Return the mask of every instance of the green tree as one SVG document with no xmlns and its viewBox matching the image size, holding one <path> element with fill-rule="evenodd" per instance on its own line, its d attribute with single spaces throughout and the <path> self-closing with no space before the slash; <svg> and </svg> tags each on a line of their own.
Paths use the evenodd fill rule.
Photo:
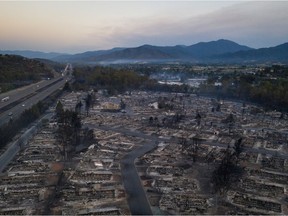
<svg viewBox="0 0 288 216">
<path fill-rule="evenodd" d="M 60 100 L 59 102 L 58 100 L 56 107 L 56 115 L 59 119 L 60 117 L 63 113 L 64 112 L 63 105 Z"/>
<path fill-rule="evenodd" d="M 235 156 L 229 147 L 225 150 L 225 154 L 219 165 L 214 171 L 211 179 L 214 186 L 215 193 L 216 192 L 224 193 L 232 186 L 230 185 L 234 184 L 240 180 L 242 175 L 243 175 L 244 171 L 243 167 L 239 166 L 236 159 L 235 160 Z"/>
</svg>

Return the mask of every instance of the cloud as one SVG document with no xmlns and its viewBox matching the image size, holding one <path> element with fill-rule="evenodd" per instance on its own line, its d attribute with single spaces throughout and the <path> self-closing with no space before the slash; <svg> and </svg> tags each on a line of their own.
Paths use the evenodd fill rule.
<svg viewBox="0 0 288 216">
<path fill-rule="evenodd" d="M 97 36 L 100 44 L 101 39 L 105 38 L 107 44 L 115 46 L 123 45 L 125 46 L 149 43 L 157 45 L 169 45 L 184 44 L 189 45 L 201 41 L 207 41 L 222 38 L 230 39 L 240 43 L 254 47 L 273 46 L 286 41 L 288 33 L 288 2 L 244 2 L 232 6 L 226 7 L 216 11 L 207 14 L 185 19 L 176 19 L 170 16 L 160 16 L 148 17 L 144 19 L 136 19 L 127 21 L 121 26 L 106 26 L 107 29 L 101 33 L 101 37 Z"/>
<path fill-rule="evenodd" d="M 228 3 L 219 1 L 205 2 L 196 1 L 140 2 L 121 2 L 115 3 L 107 2 L 52 2 L 48 1 L 43 3 L 29 2 L 1 3 L 0 23 L 1 27 L 0 44 L 2 48 L 29 49 L 37 49 L 53 51 L 63 51 L 76 52 L 89 50 L 106 49 L 114 47 L 131 47 L 145 44 L 160 45 L 175 45 L 179 44 L 190 45 L 202 41 L 209 41 L 223 38 L 256 48 L 266 46 L 274 46 L 287 41 L 288 29 L 288 2 L 257 1 L 249 2 L 244 1 Z"/>
</svg>

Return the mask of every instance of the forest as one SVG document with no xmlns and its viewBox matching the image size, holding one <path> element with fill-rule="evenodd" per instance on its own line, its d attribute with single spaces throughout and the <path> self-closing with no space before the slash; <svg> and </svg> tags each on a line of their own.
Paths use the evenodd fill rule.
<svg viewBox="0 0 288 216">
<path fill-rule="evenodd" d="M 8 143 L 12 141 L 13 137 L 15 137 L 18 132 L 27 127 L 45 113 L 45 112 L 49 107 L 50 106 L 55 103 L 55 102 L 65 90 L 64 88 L 61 90 L 57 90 L 54 94 L 47 98 L 43 101 L 40 101 L 32 106 L 31 108 L 27 109 L 16 119 L 10 119 L 10 122 L 9 122 L 5 124 L 0 127 L 0 149 L 4 148 L 7 144 Z"/>
<path fill-rule="evenodd" d="M 143 76 L 139 74 L 129 70 L 121 69 L 114 69 L 110 67 L 103 67 L 98 66 L 94 67 L 79 67 L 75 68 L 73 73 L 75 78 L 75 84 L 76 88 L 89 88 L 90 85 L 97 89 L 106 89 L 110 95 L 119 93 L 123 93 L 130 90 L 140 88 L 147 84 L 147 82 L 151 82 L 147 76 Z"/>
<path fill-rule="evenodd" d="M 215 96 L 219 98 L 235 99 L 255 103 L 263 106 L 267 109 L 275 109 L 281 111 L 288 112 L 288 67 L 284 66 L 270 66 L 272 67 L 267 67 L 262 70 L 260 70 L 253 74 L 237 73 L 238 74 L 232 73 L 219 75 L 219 74 L 209 77 L 206 83 L 201 86 L 200 90 L 200 94 L 206 94 Z M 215 85 L 215 83 L 220 83 L 223 85 Z"/>
<path fill-rule="evenodd" d="M 48 66 L 42 62 L 36 60 L 25 58 L 21 56 L 11 55 L 0 55 L 0 84 L 1 92 L 9 91 L 9 90 L 38 81 L 42 79 L 53 78 L 54 76 L 52 72 L 52 68 Z"/>
<path fill-rule="evenodd" d="M 188 92 L 190 88 L 186 85 L 172 85 L 160 84 L 155 80 L 150 78 L 137 70 L 135 71 L 130 69 L 129 67 L 125 68 L 117 68 L 97 66 L 95 67 L 78 67 L 74 68 L 73 74 L 75 79 L 74 87 L 77 91 L 77 89 L 87 90 L 92 86 L 95 90 L 102 89 L 106 89 L 109 95 L 113 95 L 124 92 L 138 89 L 139 90 L 161 91 L 168 92 Z"/>
</svg>

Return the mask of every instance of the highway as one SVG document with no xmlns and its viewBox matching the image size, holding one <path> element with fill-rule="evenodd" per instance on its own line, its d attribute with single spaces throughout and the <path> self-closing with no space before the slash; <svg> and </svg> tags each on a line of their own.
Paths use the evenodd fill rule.
<svg viewBox="0 0 288 216">
<path fill-rule="evenodd" d="M 22 112 L 26 109 L 28 109 L 41 100 L 45 99 L 47 97 L 58 89 L 63 87 L 66 81 L 70 81 L 72 77 L 67 75 L 68 68 L 69 70 L 68 63 L 63 73 L 63 77 L 61 74 L 60 76 L 50 80 L 44 80 L 34 84 L 17 89 L 1 94 L 0 97 L 1 99 L 5 97 L 9 96 L 9 100 L 4 102 L 0 101 L 1 106 L 0 107 L 0 126 L 8 122 L 12 116 L 13 120 L 14 119 L 20 116 Z M 12 113 L 12 115 L 8 114 Z"/>
<path fill-rule="evenodd" d="M 0 98 L 1 100 L 6 97 L 10 97 L 8 101 L 0 101 L 0 109 L 22 98 L 23 96 L 28 95 L 34 92 L 37 88 L 41 88 L 49 84 L 53 80 L 41 80 L 41 81 L 19 88 L 0 94 Z M 40 87 L 37 87 L 38 86 Z"/>
<path fill-rule="evenodd" d="M 1 156 L 0 154 L 0 173 L 3 172 L 3 171 L 7 165 L 8 165 L 18 152 L 20 149 L 24 147 L 32 136 L 37 132 L 39 127 L 41 124 L 42 119 L 50 119 L 53 115 L 53 113 L 49 113 L 45 115 L 40 119 L 36 122 L 27 130 L 20 136 L 20 138 L 10 143 L 5 151 Z"/>
</svg>

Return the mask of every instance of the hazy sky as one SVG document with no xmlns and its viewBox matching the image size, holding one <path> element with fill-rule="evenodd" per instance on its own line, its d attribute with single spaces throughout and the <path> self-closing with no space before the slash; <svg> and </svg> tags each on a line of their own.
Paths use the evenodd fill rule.
<svg viewBox="0 0 288 216">
<path fill-rule="evenodd" d="M 191 45 L 203 41 L 217 40 L 222 38 L 232 40 L 238 43 L 256 48 L 274 46 L 288 41 L 288 1 L 175 1 L 116 1 L 0 1 L 0 50 L 20 50 L 27 49 L 32 50 L 74 53 L 92 50 L 107 49 L 115 47 L 133 47 L 145 44 L 158 45 Z"/>
</svg>

